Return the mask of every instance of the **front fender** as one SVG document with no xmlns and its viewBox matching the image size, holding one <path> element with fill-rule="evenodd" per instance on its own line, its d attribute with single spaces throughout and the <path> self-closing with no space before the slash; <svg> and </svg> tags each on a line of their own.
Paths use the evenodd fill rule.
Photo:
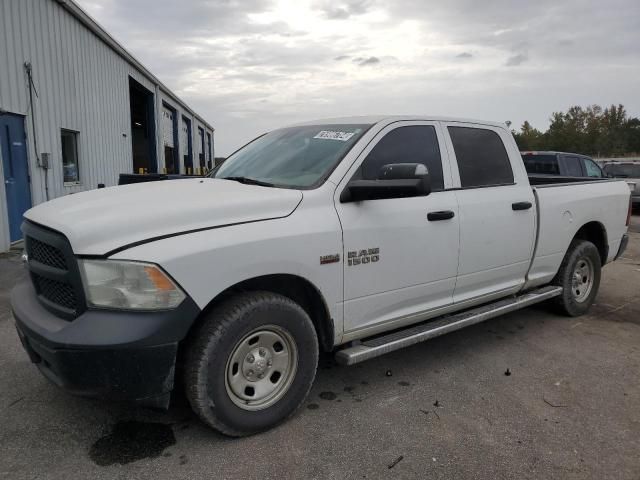
<svg viewBox="0 0 640 480">
<path fill-rule="evenodd" d="M 343 290 L 342 239 L 340 226 L 334 209 L 328 208 L 309 213 L 303 209 L 285 218 L 251 223 L 192 233 L 159 240 L 120 252 L 109 258 L 145 261 L 159 264 L 170 274 L 202 310 L 221 293 L 240 282 L 267 275 L 288 274 L 304 278 L 318 290 L 325 301 L 334 324 L 334 338 L 340 339 L 343 331 L 342 298 Z M 340 254 L 339 262 L 321 264 L 320 256 Z"/>
</svg>

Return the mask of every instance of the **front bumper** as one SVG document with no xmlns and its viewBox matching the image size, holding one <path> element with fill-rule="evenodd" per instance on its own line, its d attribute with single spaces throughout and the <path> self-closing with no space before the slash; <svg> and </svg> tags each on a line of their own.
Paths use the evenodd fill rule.
<svg viewBox="0 0 640 480">
<path fill-rule="evenodd" d="M 96 397 L 119 401 L 132 401 L 144 405 L 167 408 L 173 386 L 178 343 L 185 337 L 200 310 L 189 297 L 175 310 L 154 312 L 138 312 L 99 310 L 87 310 L 71 322 L 55 316 L 41 305 L 31 282 L 26 280 L 12 290 L 11 304 L 19 337 L 31 360 L 50 381 L 73 394 Z"/>
</svg>

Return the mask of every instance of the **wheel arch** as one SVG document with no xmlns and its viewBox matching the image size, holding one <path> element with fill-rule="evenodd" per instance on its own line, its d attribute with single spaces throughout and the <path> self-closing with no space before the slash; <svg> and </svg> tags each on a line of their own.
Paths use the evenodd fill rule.
<svg viewBox="0 0 640 480">
<path fill-rule="evenodd" d="M 601 223 L 597 221 L 591 221 L 586 223 L 577 231 L 572 240 L 572 244 L 576 240 L 585 240 L 589 241 L 595 245 L 600 255 L 601 265 L 607 264 L 608 253 L 609 247 L 607 234 L 605 226 Z"/>
<path fill-rule="evenodd" d="M 320 347 L 325 351 L 330 351 L 334 348 L 335 337 L 333 320 L 326 302 L 320 290 L 308 280 L 300 276 L 292 274 L 268 274 L 244 280 L 229 287 L 213 298 L 201 312 L 200 319 L 223 301 L 240 292 L 257 291 L 266 291 L 282 295 L 289 298 L 301 306 L 307 313 L 311 319 L 315 328 Z M 192 331 L 200 321 L 195 321 L 191 328 Z"/>
</svg>

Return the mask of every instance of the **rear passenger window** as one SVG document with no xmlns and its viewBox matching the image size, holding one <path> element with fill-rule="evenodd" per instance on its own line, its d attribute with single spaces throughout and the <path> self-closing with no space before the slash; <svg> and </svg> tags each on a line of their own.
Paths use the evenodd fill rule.
<svg viewBox="0 0 640 480">
<path fill-rule="evenodd" d="M 582 177 L 583 175 L 581 163 L 579 157 L 565 156 L 564 161 L 566 173 L 567 176 L 578 177 Z"/>
<path fill-rule="evenodd" d="M 506 184 L 512 184 L 514 179 L 508 155 L 501 139 L 497 133 L 491 130 L 466 127 L 448 127 L 457 160 L 461 183 L 461 187 L 475 187 Z"/>
<path fill-rule="evenodd" d="M 367 180 L 377 179 L 381 168 L 385 165 L 400 163 L 422 163 L 427 167 L 431 178 L 432 191 L 443 190 L 443 174 L 441 157 L 436 132 L 434 126 L 407 126 L 394 129 L 383 137 L 375 146 L 364 161 L 359 172 L 355 177 Z"/>
</svg>

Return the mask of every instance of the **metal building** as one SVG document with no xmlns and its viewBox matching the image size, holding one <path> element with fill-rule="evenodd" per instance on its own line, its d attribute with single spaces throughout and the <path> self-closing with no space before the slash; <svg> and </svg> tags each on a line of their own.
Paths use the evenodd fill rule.
<svg viewBox="0 0 640 480">
<path fill-rule="evenodd" d="M 32 206 L 53 198 L 95 188 L 99 185 L 111 186 L 117 184 L 119 173 L 159 172 L 200 174 L 213 166 L 213 128 L 183 102 L 142 65 L 72 0 L 0 0 L 0 164 L 0 252 L 8 250 L 10 243 L 21 238 L 20 225 L 23 212 Z M 149 208 L 163 208 L 156 203 Z"/>
</svg>

